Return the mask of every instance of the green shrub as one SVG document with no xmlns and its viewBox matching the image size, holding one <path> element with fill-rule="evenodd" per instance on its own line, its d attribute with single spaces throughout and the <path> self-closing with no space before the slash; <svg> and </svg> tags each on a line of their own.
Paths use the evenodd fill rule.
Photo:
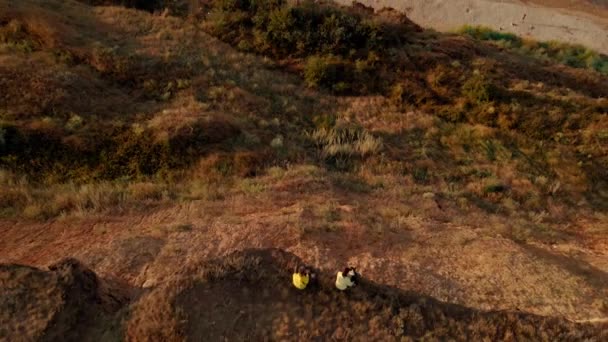
<svg viewBox="0 0 608 342">
<path fill-rule="evenodd" d="M 415 182 L 419 184 L 424 184 L 428 183 L 429 179 L 429 172 L 427 167 L 415 167 L 412 172 L 412 176 Z"/>
<path fill-rule="evenodd" d="M 218 144 L 236 137 L 240 135 L 240 131 L 236 126 L 219 121 L 210 121 L 202 120 L 185 127 L 178 127 L 163 139 L 159 138 L 158 129 L 137 125 L 104 130 L 103 134 L 87 133 L 93 136 L 71 136 L 82 141 L 72 144 L 69 139 L 64 139 L 65 132 L 63 127 L 57 127 L 50 124 L 36 128 L 25 128 L 17 126 L 1 125 L 3 143 L 0 146 L 0 168 L 5 168 L 19 174 L 26 175 L 37 181 L 62 181 L 66 180 L 85 181 L 98 179 L 140 178 L 146 176 L 187 168 L 207 152 L 209 144 Z"/>
<path fill-rule="evenodd" d="M 492 93 L 493 87 L 491 83 L 487 80 L 485 76 L 478 72 L 476 72 L 463 84 L 461 89 L 462 95 L 466 98 L 468 102 L 474 105 L 482 105 L 487 103 L 492 100 Z"/>
<path fill-rule="evenodd" d="M 608 76 L 608 56 L 600 54 L 592 50 L 580 45 L 564 43 L 555 41 L 543 42 L 539 42 L 532 40 L 523 40 L 519 37 L 511 33 L 498 32 L 486 27 L 465 25 L 459 31 L 459 33 L 465 34 L 475 39 L 495 42 L 501 46 L 512 50 L 538 59 L 556 62 L 577 68 L 586 68 L 594 70 Z"/>
<path fill-rule="evenodd" d="M 484 193 L 488 194 L 493 193 L 501 193 L 507 191 L 508 187 L 502 183 L 498 182 L 497 183 L 493 183 L 489 184 L 484 187 Z"/>
<path fill-rule="evenodd" d="M 210 33 L 219 37 L 231 43 L 238 43 L 246 33 L 246 27 L 250 25 L 249 21 L 250 17 L 246 11 L 226 10 L 219 8 L 214 8 L 209 13 L 206 27 Z"/>
<path fill-rule="evenodd" d="M 522 45 L 522 39 L 515 34 L 509 33 L 499 32 L 487 27 L 481 26 L 474 26 L 466 25 L 459 29 L 459 33 L 465 34 L 470 36 L 473 38 L 481 40 L 499 41 L 508 42 L 511 47 L 518 47 Z"/>
<path fill-rule="evenodd" d="M 309 87 L 324 87 L 339 93 L 343 93 L 350 90 L 350 82 L 352 78 L 352 72 L 349 68 L 349 65 L 341 59 L 330 54 L 329 56 L 313 56 L 308 58 L 304 70 L 304 79 Z"/>
<path fill-rule="evenodd" d="M 385 53 L 389 47 L 401 44 L 403 32 L 386 26 L 361 13 L 331 5 L 322 4 L 306 1 L 301 4 L 290 4 L 282 0 L 213 0 L 210 5 L 210 11 L 206 18 L 204 27 L 212 34 L 242 50 L 264 54 L 275 58 L 305 61 L 304 76 L 309 86 L 322 86 L 338 93 L 353 93 L 352 83 L 355 79 L 363 86 L 356 88 L 356 93 L 380 92 L 382 85 L 382 69 L 386 68 Z"/>
<path fill-rule="evenodd" d="M 279 57 L 292 56 L 309 56 L 315 54 L 331 54 L 344 56 L 372 48 L 381 47 L 381 41 L 384 37 L 384 33 L 381 28 L 370 21 L 365 20 L 358 15 L 334 8 L 309 2 L 300 5 L 290 6 L 281 1 L 262 0 L 254 4 L 248 13 L 255 28 L 268 46 L 272 47 L 274 54 Z M 240 8 L 231 11 L 244 10 Z"/>
</svg>

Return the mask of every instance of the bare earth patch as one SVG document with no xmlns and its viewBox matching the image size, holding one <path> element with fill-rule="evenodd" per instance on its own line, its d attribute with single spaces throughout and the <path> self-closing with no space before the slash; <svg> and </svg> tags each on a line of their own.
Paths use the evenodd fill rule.
<svg viewBox="0 0 608 342">
<path fill-rule="evenodd" d="M 379 9 L 386 7 L 391 7 L 404 12 L 415 22 L 421 25 L 443 31 L 453 30 L 466 24 L 471 25 L 484 25 L 499 31 L 511 32 L 524 37 L 529 37 L 538 40 L 557 40 L 566 42 L 586 45 L 603 53 L 608 54 L 608 11 L 606 3 L 601 2 L 591 3 L 585 0 L 578 1 L 536 0 L 531 1 L 461 0 L 432 0 L 428 1 L 406 0 L 363 0 L 359 2 Z M 351 4 L 349 0 L 336 0 L 343 4 Z"/>
</svg>

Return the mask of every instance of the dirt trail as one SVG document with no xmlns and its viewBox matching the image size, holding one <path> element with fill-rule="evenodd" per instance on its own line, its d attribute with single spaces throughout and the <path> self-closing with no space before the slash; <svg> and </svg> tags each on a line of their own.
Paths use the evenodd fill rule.
<svg viewBox="0 0 608 342">
<path fill-rule="evenodd" d="M 425 27 L 430 27 L 442 31 L 452 30 L 466 24 L 488 26 L 496 30 L 501 30 L 540 40 L 556 40 L 565 42 L 582 44 L 603 53 L 608 54 L 608 11 L 604 6 L 595 6 L 585 3 L 547 1 L 530 1 L 526 2 L 516 1 L 474 0 L 429 0 L 425 1 L 411 0 L 361 0 L 360 2 L 378 9 L 385 7 L 391 7 L 404 12 L 415 22 Z M 342 4 L 351 4 L 351 0 L 335 0 Z"/>
</svg>

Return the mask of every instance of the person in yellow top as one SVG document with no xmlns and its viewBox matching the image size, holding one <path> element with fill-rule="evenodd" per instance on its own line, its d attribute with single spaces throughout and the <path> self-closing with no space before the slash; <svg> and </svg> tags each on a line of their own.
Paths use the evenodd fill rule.
<svg viewBox="0 0 608 342">
<path fill-rule="evenodd" d="M 306 289 L 308 285 L 316 279 L 316 274 L 308 267 L 302 266 L 298 266 L 294 271 L 292 278 L 292 282 L 295 287 L 300 290 Z"/>
</svg>

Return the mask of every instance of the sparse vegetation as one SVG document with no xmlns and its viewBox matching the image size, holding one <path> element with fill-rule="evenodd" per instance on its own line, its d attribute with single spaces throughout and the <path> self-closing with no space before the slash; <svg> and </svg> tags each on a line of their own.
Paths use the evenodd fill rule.
<svg viewBox="0 0 608 342">
<path fill-rule="evenodd" d="M 2 42 L 6 45 L 24 40 L 32 43 L 32 53 L 71 57 L 49 59 L 24 69 L 20 56 L 2 69 L 5 94 L 0 131 L 1 165 L 5 170 L 26 180 L 24 188 L 68 183 L 77 188 L 89 182 L 127 182 L 118 202 L 109 196 L 108 202 L 128 207 L 129 197 L 159 204 L 168 198 L 220 198 L 211 188 L 214 182 L 234 183 L 244 194 L 255 195 L 267 187 L 255 181 L 233 182 L 231 177 L 257 177 L 268 167 L 313 162 L 333 170 L 353 172 L 389 163 L 391 167 L 379 172 L 410 177 L 420 187 L 446 180 L 453 189 L 464 186 L 474 175 L 469 171 L 445 165 L 452 157 L 454 165 L 491 162 L 512 164 L 524 179 L 532 174 L 564 175 L 560 165 L 546 162 L 547 155 L 563 148 L 566 140 L 573 146 L 570 162 L 591 175 L 589 181 L 600 179 L 605 168 L 604 150 L 593 147 L 606 141 L 602 137 L 608 105 L 594 75 L 576 93 L 563 87 L 562 81 L 531 82 L 526 79 L 532 74 L 484 56 L 445 63 L 441 45 L 448 44 L 435 36 L 419 36 L 418 29 L 403 16 L 383 11 L 374 15 L 366 10 L 325 4 L 218 0 L 208 4 L 209 15 L 201 18 L 204 29 L 237 47 L 273 58 L 278 65 L 251 64 L 252 76 L 240 75 L 241 54 L 223 58 L 206 54 L 200 64 L 191 60 L 200 47 L 184 38 L 167 42 L 173 51 L 170 59 L 136 53 L 127 46 L 111 45 L 101 38 L 93 42 L 94 21 L 90 21 L 79 31 L 72 31 L 69 19 L 59 31 L 42 30 L 40 25 L 32 25 L 25 4 L 3 15 Z M 454 125 L 481 124 L 492 128 L 484 136 L 454 138 L 448 130 L 427 128 L 398 134 L 386 133 L 386 128 L 401 120 L 381 113 L 369 118 L 365 108 L 354 108 L 347 125 L 324 113 L 345 110 L 321 103 L 326 90 L 334 94 L 378 94 L 389 99 L 388 111 L 414 110 L 432 113 Z M 28 215 L 45 218 L 74 210 L 36 208 L 36 195 L 26 201 L 12 190 L 4 201 L 7 215 L 19 215 L 29 206 Z M 297 82 L 280 79 L 282 90 L 261 82 L 282 77 L 266 69 L 293 64 L 306 85 L 319 89 L 312 100 L 298 95 Z M 484 39 L 519 42 L 518 37 L 471 29 L 466 33 Z M 183 179 L 195 189 L 180 195 L 184 188 L 156 184 L 158 179 Z M 439 146 L 465 150 L 468 155 L 442 153 Z M 416 52 L 415 46 L 421 42 L 439 51 Z M 507 71 L 522 79 L 511 84 L 502 77 Z M 52 28 L 56 19 L 52 14 L 39 18 Z M 552 140 L 531 152 L 521 152 L 548 138 Z M 60 8 L 68 12 L 82 9 L 71 3 Z M 72 84 L 66 84 L 57 75 L 70 75 Z M 413 67 L 413 60 L 426 60 L 425 64 Z M 170 71 L 171 77 L 157 72 L 158 68 Z M 132 33 L 136 37 L 149 34 L 145 30 Z M 96 86 L 87 83 L 92 74 L 95 78 Z M 345 99 L 339 106 L 346 108 L 351 100 Z M 415 156 L 425 162 L 406 161 Z M 411 154 L 401 155 L 398 150 L 409 150 Z M 450 171 L 445 172 L 435 166 L 440 164 Z M 475 193 L 484 197 L 483 186 Z M 557 70 L 552 79 L 561 79 Z"/>
<path fill-rule="evenodd" d="M 488 103 L 493 99 L 492 92 L 492 85 L 483 75 L 476 71 L 469 79 L 463 83 L 462 88 L 462 92 L 464 96 L 471 105 L 483 105 Z"/>
<path fill-rule="evenodd" d="M 486 27 L 480 26 L 472 26 L 466 25 L 459 30 L 459 32 L 470 36 L 476 39 L 490 41 L 494 42 L 500 46 L 516 52 L 542 60 L 553 61 L 577 68 L 586 68 L 594 70 L 604 75 L 608 75 L 608 56 L 600 54 L 581 45 L 573 45 L 556 41 L 544 42 L 539 42 L 531 40 L 525 40 L 513 34 L 509 33 L 498 32 Z"/>
</svg>

